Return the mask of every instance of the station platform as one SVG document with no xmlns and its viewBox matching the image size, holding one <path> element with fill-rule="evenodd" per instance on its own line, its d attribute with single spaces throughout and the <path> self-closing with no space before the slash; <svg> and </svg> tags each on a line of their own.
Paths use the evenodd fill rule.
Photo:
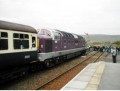
<svg viewBox="0 0 120 91">
<path fill-rule="evenodd" d="M 109 55 L 105 58 L 108 58 L 103 60 L 105 61 L 95 62 L 97 63 L 92 63 L 88 65 L 78 74 L 70 81 L 60 90 L 120 90 L 120 60 L 119 58 L 120 56 L 118 56 L 117 61 L 117 63 L 112 63 L 112 59 L 111 55 Z"/>
</svg>

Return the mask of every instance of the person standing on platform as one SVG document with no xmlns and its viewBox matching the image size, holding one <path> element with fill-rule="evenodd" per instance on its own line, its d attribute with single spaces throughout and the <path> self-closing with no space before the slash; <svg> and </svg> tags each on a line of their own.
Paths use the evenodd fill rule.
<svg viewBox="0 0 120 91">
<path fill-rule="evenodd" d="M 117 63 L 116 62 L 117 51 L 115 47 L 114 46 L 111 50 L 113 61 L 113 63 Z"/>
</svg>

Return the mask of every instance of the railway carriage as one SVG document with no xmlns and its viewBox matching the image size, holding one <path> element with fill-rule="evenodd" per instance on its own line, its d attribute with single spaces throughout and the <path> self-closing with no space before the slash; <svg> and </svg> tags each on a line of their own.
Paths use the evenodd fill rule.
<svg viewBox="0 0 120 91">
<path fill-rule="evenodd" d="M 25 73 L 23 72 L 29 69 L 28 66 L 29 65 L 37 61 L 37 33 L 35 29 L 29 26 L 13 23 L 4 21 L 0 21 L 0 78 L 4 78 L 5 76 L 6 75 L 13 76 L 14 73 L 16 73 L 15 74 L 19 72 Z M 17 69 L 21 67 L 22 66 L 23 68 L 23 66 L 26 68 L 19 69 Z M 4 71 L 8 71 L 6 73 L 8 74 L 3 74 L 6 72 Z M 11 71 L 13 72 L 8 72 Z M 13 73 L 13 74 L 9 74 L 12 73 Z M 15 72 L 13 71 L 15 70 Z"/>
</svg>

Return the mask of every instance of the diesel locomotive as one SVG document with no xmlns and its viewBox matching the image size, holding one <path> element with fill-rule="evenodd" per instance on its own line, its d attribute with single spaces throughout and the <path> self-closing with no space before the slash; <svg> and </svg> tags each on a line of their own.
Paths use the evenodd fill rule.
<svg viewBox="0 0 120 91">
<path fill-rule="evenodd" d="M 51 66 L 56 64 L 63 60 L 72 58 L 81 54 L 85 54 L 86 53 L 87 45 L 85 40 L 82 36 L 74 34 L 69 33 L 62 31 L 54 29 L 40 29 L 42 30 L 38 31 L 37 37 L 38 37 L 39 44 L 37 45 L 39 45 L 38 50 L 38 60 L 43 63 L 46 67 L 51 67 Z"/>
<path fill-rule="evenodd" d="M 75 34 L 69 33 L 55 29 L 40 29 L 39 31 L 30 26 L 14 23 L 3 21 L 0 20 L 0 79 L 4 79 L 16 76 L 17 75 L 23 75 L 29 71 L 33 70 L 38 70 L 42 67 L 46 67 L 48 68 L 59 63 L 64 61 L 64 60 L 72 58 L 78 56 L 82 54 L 85 54 L 87 49 L 87 45 L 85 40 L 82 36 Z"/>
</svg>

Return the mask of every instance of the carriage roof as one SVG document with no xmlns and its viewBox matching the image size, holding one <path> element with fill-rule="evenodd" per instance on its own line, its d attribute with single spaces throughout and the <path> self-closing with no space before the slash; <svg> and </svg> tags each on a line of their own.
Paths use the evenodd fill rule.
<svg viewBox="0 0 120 91">
<path fill-rule="evenodd" d="M 0 20 L 0 29 L 5 29 L 13 31 L 19 31 L 24 32 L 37 33 L 36 29 L 33 28 L 33 27 L 25 25 L 14 23 L 9 22 Z"/>
</svg>

